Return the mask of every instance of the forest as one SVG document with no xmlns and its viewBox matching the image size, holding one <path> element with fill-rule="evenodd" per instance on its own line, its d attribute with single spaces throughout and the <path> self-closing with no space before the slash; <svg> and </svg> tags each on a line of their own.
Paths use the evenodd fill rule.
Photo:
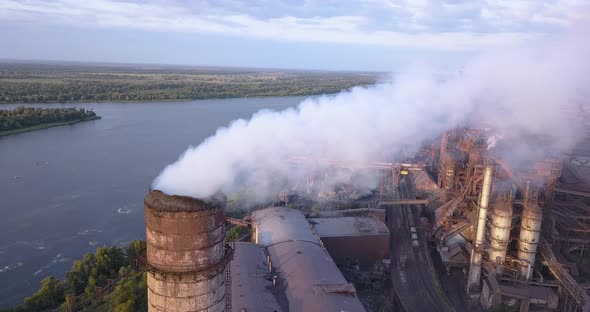
<svg viewBox="0 0 590 312">
<path fill-rule="evenodd" d="M 4 110 L 0 109 L 0 133 L 5 132 L 29 128 L 41 125 L 48 124 L 69 122 L 90 120 L 99 118 L 94 111 L 81 108 L 45 108 L 25 107 L 21 106 L 11 110 Z"/>
<path fill-rule="evenodd" d="M 365 86 L 375 84 L 378 77 L 376 73 L 247 69 L 182 67 L 178 66 L 157 66 L 105 65 L 8 63 L 0 63 L 0 103 L 25 103 L 127 101 L 159 101 L 246 97 L 285 96 L 296 96 L 335 93 L 357 86 Z"/>
<path fill-rule="evenodd" d="M 74 261 L 72 269 L 67 272 L 64 281 L 51 276 L 42 280 L 40 289 L 33 295 L 25 299 L 23 304 L 13 308 L 0 310 L 2 312 L 46 311 L 53 310 L 65 311 L 67 306 L 77 309 L 84 308 L 88 310 L 100 310 L 122 312 L 147 311 L 147 285 L 145 273 L 137 265 L 137 259 L 146 248 L 145 241 L 135 240 L 125 249 L 117 247 L 98 247 L 95 253 L 86 254 L 83 259 Z"/>
</svg>

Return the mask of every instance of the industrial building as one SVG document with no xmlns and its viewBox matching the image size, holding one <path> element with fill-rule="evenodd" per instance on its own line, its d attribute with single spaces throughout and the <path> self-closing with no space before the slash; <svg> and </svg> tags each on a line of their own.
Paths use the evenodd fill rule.
<svg viewBox="0 0 590 312">
<path fill-rule="evenodd" d="M 321 217 L 319 218 L 310 218 L 313 228 L 327 250 L 336 263 L 341 265 L 348 264 L 355 264 L 365 268 L 369 268 L 384 259 L 388 259 L 390 238 L 389 231 L 386 225 L 379 220 L 371 217 Z"/>
<path fill-rule="evenodd" d="M 252 231 L 252 242 L 234 242 L 228 245 L 224 243 L 225 232 L 222 202 L 208 202 L 186 197 L 166 195 L 158 191 L 151 191 L 145 199 L 147 242 L 148 281 L 149 311 L 366 311 L 357 296 L 355 287 L 347 281 L 330 255 L 316 229 L 334 239 L 333 244 L 337 250 L 343 236 L 353 239 L 366 237 L 365 243 L 371 243 L 375 238 L 378 243 L 365 249 L 369 254 L 358 253 L 358 260 L 369 266 L 387 256 L 387 249 L 389 238 L 387 228 L 381 221 L 367 217 L 360 218 L 342 217 L 309 219 L 299 210 L 282 207 L 274 207 L 253 211 L 248 224 Z M 338 229 L 333 226 L 347 224 L 355 228 Z"/>
<path fill-rule="evenodd" d="M 560 242 L 564 233 L 555 226 L 564 221 L 554 210 L 566 203 L 556 199 L 564 164 L 561 158 L 547 156 L 524 163 L 512 164 L 502 158 L 502 151 L 490 150 L 489 141 L 495 134 L 489 129 L 470 129 L 460 128 L 443 133 L 438 156 L 438 198 L 428 205 L 434 212 L 432 233 L 442 260 L 446 265 L 448 271 L 459 268 L 467 272 L 466 291 L 471 302 L 479 302 L 484 309 L 499 308 L 502 304 L 519 305 L 521 311 L 538 310 L 587 311 L 590 307 L 587 293 L 557 258 L 555 254 L 561 254 Z M 589 243 L 583 233 L 578 232 L 579 249 Z M 575 202 L 580 206 L 584 199 L 577 198 Z M 579 209 L 579 216 L 585 212 Z M 584 187 L 578 182 L 577 187 Z"/>
<path fill-rule="evenodd" d="M 514 162 L 503 153 L 505 146 L 495 146 L 495 133 L 490 129 L 457 128 L 446 132 L 412 159 L 402 163 L 375 162 L 362 164 L 333 160 L 293 157 L 285 161 L 292 165 L 314 167 L 303 180 L 305 203 L 314 202 L 314 208 L 291 202 L 287 193 L 278 194 L 279 201 L 267 208 L 252 210 L 245 219 L 225 218 L 223 196 L 206 199 L 171 196 L 153 190 L 145 198 L 149 311 L 369 311 L 367 303 L 375 297 L 361 295 L 368 283 L 358 283 L 345 271 L 352 267 L 355 274 L 377 277 L 388 286 L 382 295 L 395 311 L 467 311 L 496 310 L 511 306 L 523 311 L 590 311 L 590 267 L 584 267 L 585 251 L 590 245 L 590 191 L 586 158 L 590 159 L 590 150 L 577 150 L 566 156 L 549 154 L 522 162 Z M 379 186 L 366 196 L 352 183 L 330 190 L 316 188 L 329 174 L 338 174 L 338 169 L 380 177 Z M 249 228 L 248 241 L 225 243 L 225 222 Z"/>
</svg>

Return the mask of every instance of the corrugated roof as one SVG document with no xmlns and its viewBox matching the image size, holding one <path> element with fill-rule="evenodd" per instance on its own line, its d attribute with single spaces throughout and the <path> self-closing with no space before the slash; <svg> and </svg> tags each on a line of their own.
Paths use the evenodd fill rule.
<svg viewBox="0 0 590 312">
<path fill-rule="evenodd" d="M 369 217 L 336 217 L 332 218 L 314 218 L 309 220 L 314 224 L 315 232 L 320 238 L 327 237 L 354 236 L 377 235 L 390 234 L 386 225 L 382 222 L 376 219 Z"/>
<path fill-rule="evenodd" d="M 268 246 L 286 241 L 297 240 L 319 243 L 318 237 L 311 232 L 310 224 L 301 211 L 283 207 L 271 207 L 252 212 L 252 219 L 258 229 L 258 243 L 264 246 Z"/>
<path fill-rule="evenodd" d="M 303 241 L 291 241 L 267 247 L 273 265 L 279 277 L 279 283 L 284 283 L 290 311 L 366 311 L 354 293 L 342 292 L 330 292 L 329 287 L 340 287 L 348 289 L 355 288 L 348 283 L 326 250 L 318 245 Z"/>
<path fill-rule="evenodd" d="M 279 312 L 284 311 L 279 304 L 278 295 L 277 290 L 273 291 L 272 279 L 268 279 L 269 275 L 266 263 L 266 255 L 264 247 L 253 243 L 245 242 L 236 242 L 234 258 L 230 264 L 232 280 L 231 285 L 232 311 L 239 311 L 243 309 L 247 311 L 275 311 Z"/>
<path fill-rule="evenodd" d="M 439 189 L 437 185 L 432 178 L 426 171 L 422 169 L 423 170 L 410 170 L 410 174 L 415 184 L 416 190 L 426 192 L 431 192 L 435 191 Z"/>
<path fill-rule="evenodd" d="M 278 283 L 284 289 L 290 311 L 342 311 L 353 312 L 365 310 L 355 294 L 354 286 L 348 283 L 329 254 L 319 243 L 319 238 L 311 232 L 310 225 L 301 211 L 287 208 L 278 208 L 274 207 L 252 212 L 252 220 L 259 234 L 259 242 L 267 247 L 267 251 L 270 256 L 273 268 L 278 276 Z"/>
</svg>

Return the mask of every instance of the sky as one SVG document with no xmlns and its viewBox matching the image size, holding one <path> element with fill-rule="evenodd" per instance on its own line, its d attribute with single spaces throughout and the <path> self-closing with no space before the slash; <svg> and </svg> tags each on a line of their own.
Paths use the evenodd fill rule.
<svg viewBox="0 0 590 312">
<path fill-rule="evenodd" d="M 376 0 L 352 0 L 348 1 L 326 0 L 197 0 L 193 1 L 173 0 L 60 0 L 50 1 L 28 0 L 0 0 L 0 59 L 169 64 L 308 69 L 389 71 L 418 63 L 452 66 L 482 52 L 535 40 L 565 31 L 574 25 L 590 21 L 590 0 Z"/>
</svg>

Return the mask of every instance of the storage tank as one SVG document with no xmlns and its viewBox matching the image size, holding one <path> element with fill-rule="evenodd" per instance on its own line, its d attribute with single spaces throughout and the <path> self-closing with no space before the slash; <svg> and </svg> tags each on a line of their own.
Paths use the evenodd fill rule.
<svg viewBox="0 0 590 312">
<path fill-rule="evenodd" d="M 202 200 L 184 196 L 172 196 L 156 190 L 151 190 L 145 198 L 146 235 L 148 271 L 147 275 L 148 301 L 148 311 L 225 311 L 225 267 L 228 255 L 225 246 L 225 235 L 224 196 L 219 196 L 215 199 Z"/>
<path fill-rule="evenodd" d="M 508 195 L 500 195 L 495 200 L 492 211 L 492 219 L 490 233 L 490 239 L 489 260 L 500 265 L 504 263 L 507 251 L 507 247 L 510 242 L 510 234 L 512 223 L 513 210 L 512 203 L 512 196 Z"/>
<path fill-rule="evenodd" d="M 537 202 L 533 200 L 525 202 L 523 209 L 520 227 L 520 232 L 517 257 L 520 261 L 520 273 L 523 278 L 530 279 L 532 276 L 532 268 L 534 264 L 541 231 L 542 219 L 543 213 Z"/>
</svg>

